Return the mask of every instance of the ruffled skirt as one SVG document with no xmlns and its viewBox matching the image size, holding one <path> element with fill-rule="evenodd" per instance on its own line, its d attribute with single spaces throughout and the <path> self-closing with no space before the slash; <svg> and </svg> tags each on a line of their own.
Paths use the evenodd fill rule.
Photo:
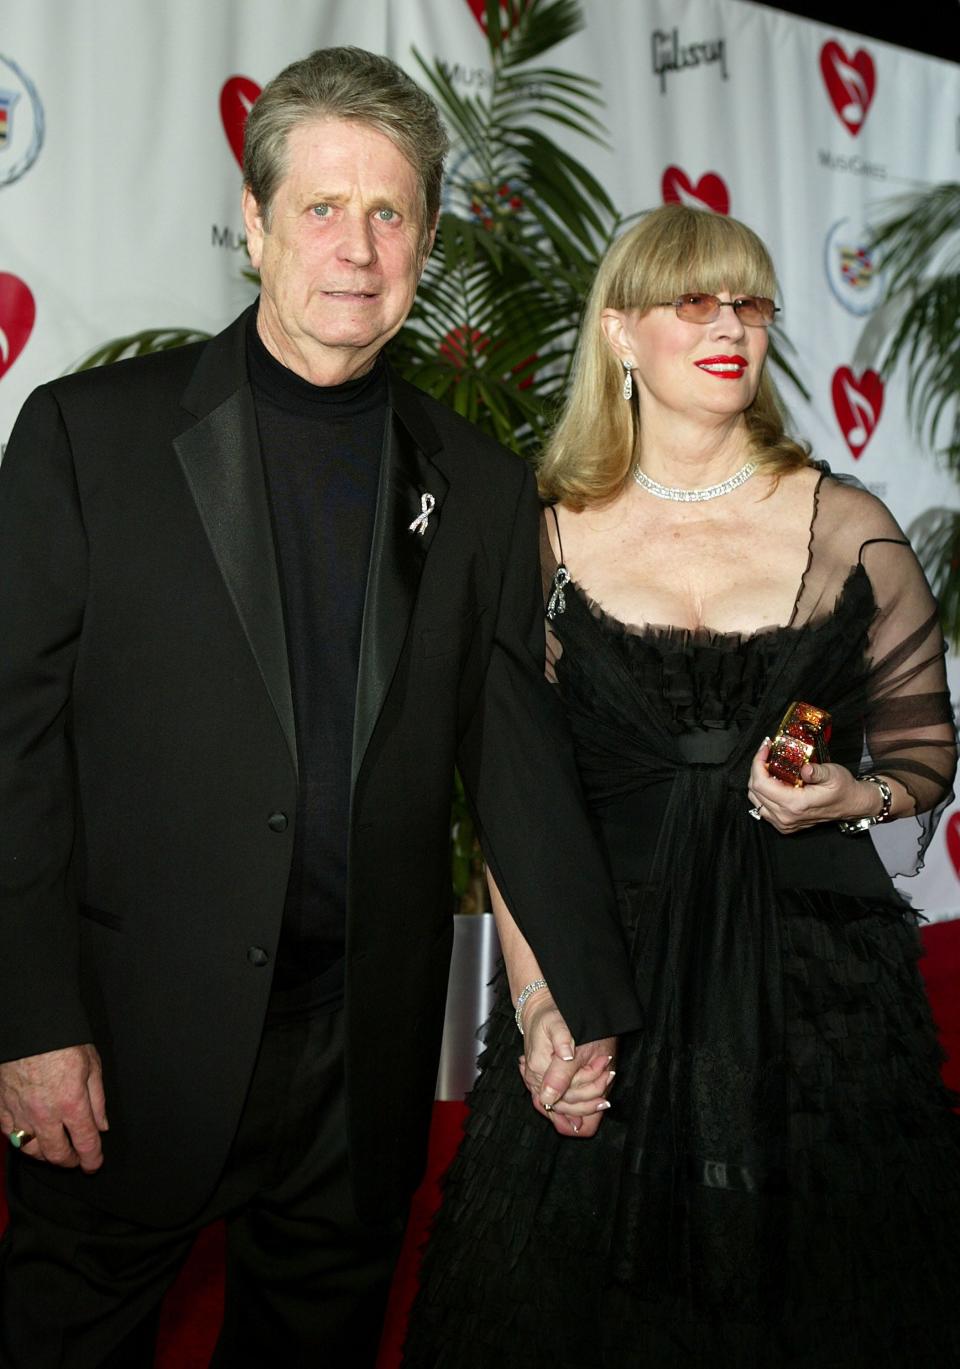
<svg viewBox="0 0 960 1369">
<path fill-rule="evenodd" d="M 543 1364 L 558 1369 L 904 1369 L 960 1365 L 960 1121 L 940 1077 L 941 1055 L 917 964 L 919 946 L 913 916 L 900 904 L 794 891 L 779 895 L 784 1031 L 775 1087 L 777 1136 L 743 1135 L 745 1122 L 764 1132 L 763 1107 L 740 1111 L 737 1099 L 757 1096 L 727 1044 L 717 1052 L 703 1036 L 693 1048 L 650 1029 L 622 1043 L 611 1109 L 592 1140 L 562 1139 L 532 1108 L 517 1072 L 518 1038 L 504 985 L 490 1021 L 463 1145 L 446 1179 L 444 1202 L 428 1246 L 404 1360 L 405 1369 L 496 1369 Z M 628 931 L 636 920 L 637 890 L 620 895 Z M 634 936 L 639 979 L 651 946 Z"/>
</svg>

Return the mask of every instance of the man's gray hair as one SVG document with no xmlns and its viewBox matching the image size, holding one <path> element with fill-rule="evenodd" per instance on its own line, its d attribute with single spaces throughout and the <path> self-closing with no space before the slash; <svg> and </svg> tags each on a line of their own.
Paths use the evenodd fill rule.
<svg viewBox="0 0 960 1369">
<path fill-rule="evenodd" d="M 265 225 L 268 229 L 272 200 L 288 169 L 288 134 L 297 126 L 312 119 L 337 118 L 370 126 L 390 139 L 417 173 L 420 195 L 420 246 L 424 255 L 439 210 L 444 160 L 450 144 L 435 103 L 397 64 L 385 57 L 351 46 L 320 49 L 285 68 L 267 84 L 249 112 L 245 130 L 243 168 L 245 184 L 258 204 Z"/>
</svg>

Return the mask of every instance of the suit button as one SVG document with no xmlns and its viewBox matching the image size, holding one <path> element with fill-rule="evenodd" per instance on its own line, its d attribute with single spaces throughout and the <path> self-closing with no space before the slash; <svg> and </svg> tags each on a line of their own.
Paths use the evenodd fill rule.
<svg viewBox="0 0 960 1369">
<path fill-rule="evenodd" d="M 288 819 L 286 814 L 278 811 L 271 814 L 268 818 L 268 826 L 273 832 L 280 833 L 286 831 L 288 824 Z"/>
<path fill-rule="evenodd" d="M 259 967 L 265 966 L 269 960 L 269 954 L 265 949 L 259 946 L 249 946 L 247 953 L 247 959 L 253 965 Z"/>
</svg>

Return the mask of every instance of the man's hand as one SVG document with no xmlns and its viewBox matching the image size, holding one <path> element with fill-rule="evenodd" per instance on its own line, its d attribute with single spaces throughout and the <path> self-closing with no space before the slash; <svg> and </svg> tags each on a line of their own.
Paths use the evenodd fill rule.
<svg viewBox="0 0 960 1369">
<path fill-rule="evenodd" d="M 34 1138 L 22 1146 L 23 1153 L 33 1158 L 68 1168 L 80 1167 L 87 1172 L 95 1172 L 102 1164 L 100 1132 L 108 1130 L 100 1057 L 92 1043 L 53 1051 L 0 1064 L 0 1129 L 6 1134 L 20 1128 Z"/>
<path fill-rule="evenodd" d="M 542 991 L 531 999 L 524 1012 L 524 1036 L 526 1052 L 519 1062 L 521 1076 L 531 1095 L 535 1110 L 550 1120 L 556 1130 L 565 1136 L 591 1137 L 596 1133 L 604 1113 L 610 1106 L 605 1096 L 614 1078 L 612 1066 L 616 1050 L 616 1038 L 576 1045 L 549 991 Z"/>
</svg>

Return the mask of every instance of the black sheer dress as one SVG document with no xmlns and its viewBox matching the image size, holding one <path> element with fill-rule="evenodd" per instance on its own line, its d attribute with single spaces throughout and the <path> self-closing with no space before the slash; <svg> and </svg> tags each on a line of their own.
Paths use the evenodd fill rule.
<svg viewBox="0 0 960 1369">
<path fill-rule="evenodd" d="M 935 606 L 912 552 L 885 508 L 865 492 L 824 474 L 817 488 L 807 566 L 789 623 L 744 635 L 650 625 L 626 627 L 589 602 L 543 540 L 555 674 L 574 734 L 583 786 L 613 873 L 646 1025 L 621 1044 L 611 1110 L 593 1140 L 562 1139 L 533 1111 L 517 1072 L 518 1039 L 505 986 L 491 1020 L 466 1132 L 427 1253 L 404 1362 L 406 1369 L 462 1369 L 546 1365 L 554 1369 L 895 1369 L 960 1365 L 960 1122 L 940 1078 L 940 1054 L 917 964 L 916 918 L 887 873 L 914 870 L 949 794 L 957 754 Z M 915 795 L 921 815 L 851 838 L 829 823 L 788 837 L 749 817 L 746 784 L 752 755 L 795 698 L 833 713 L 832 760 L 897 778 Z M 548 794 L 530 838 L 549 841 Z"/>
</svg>

